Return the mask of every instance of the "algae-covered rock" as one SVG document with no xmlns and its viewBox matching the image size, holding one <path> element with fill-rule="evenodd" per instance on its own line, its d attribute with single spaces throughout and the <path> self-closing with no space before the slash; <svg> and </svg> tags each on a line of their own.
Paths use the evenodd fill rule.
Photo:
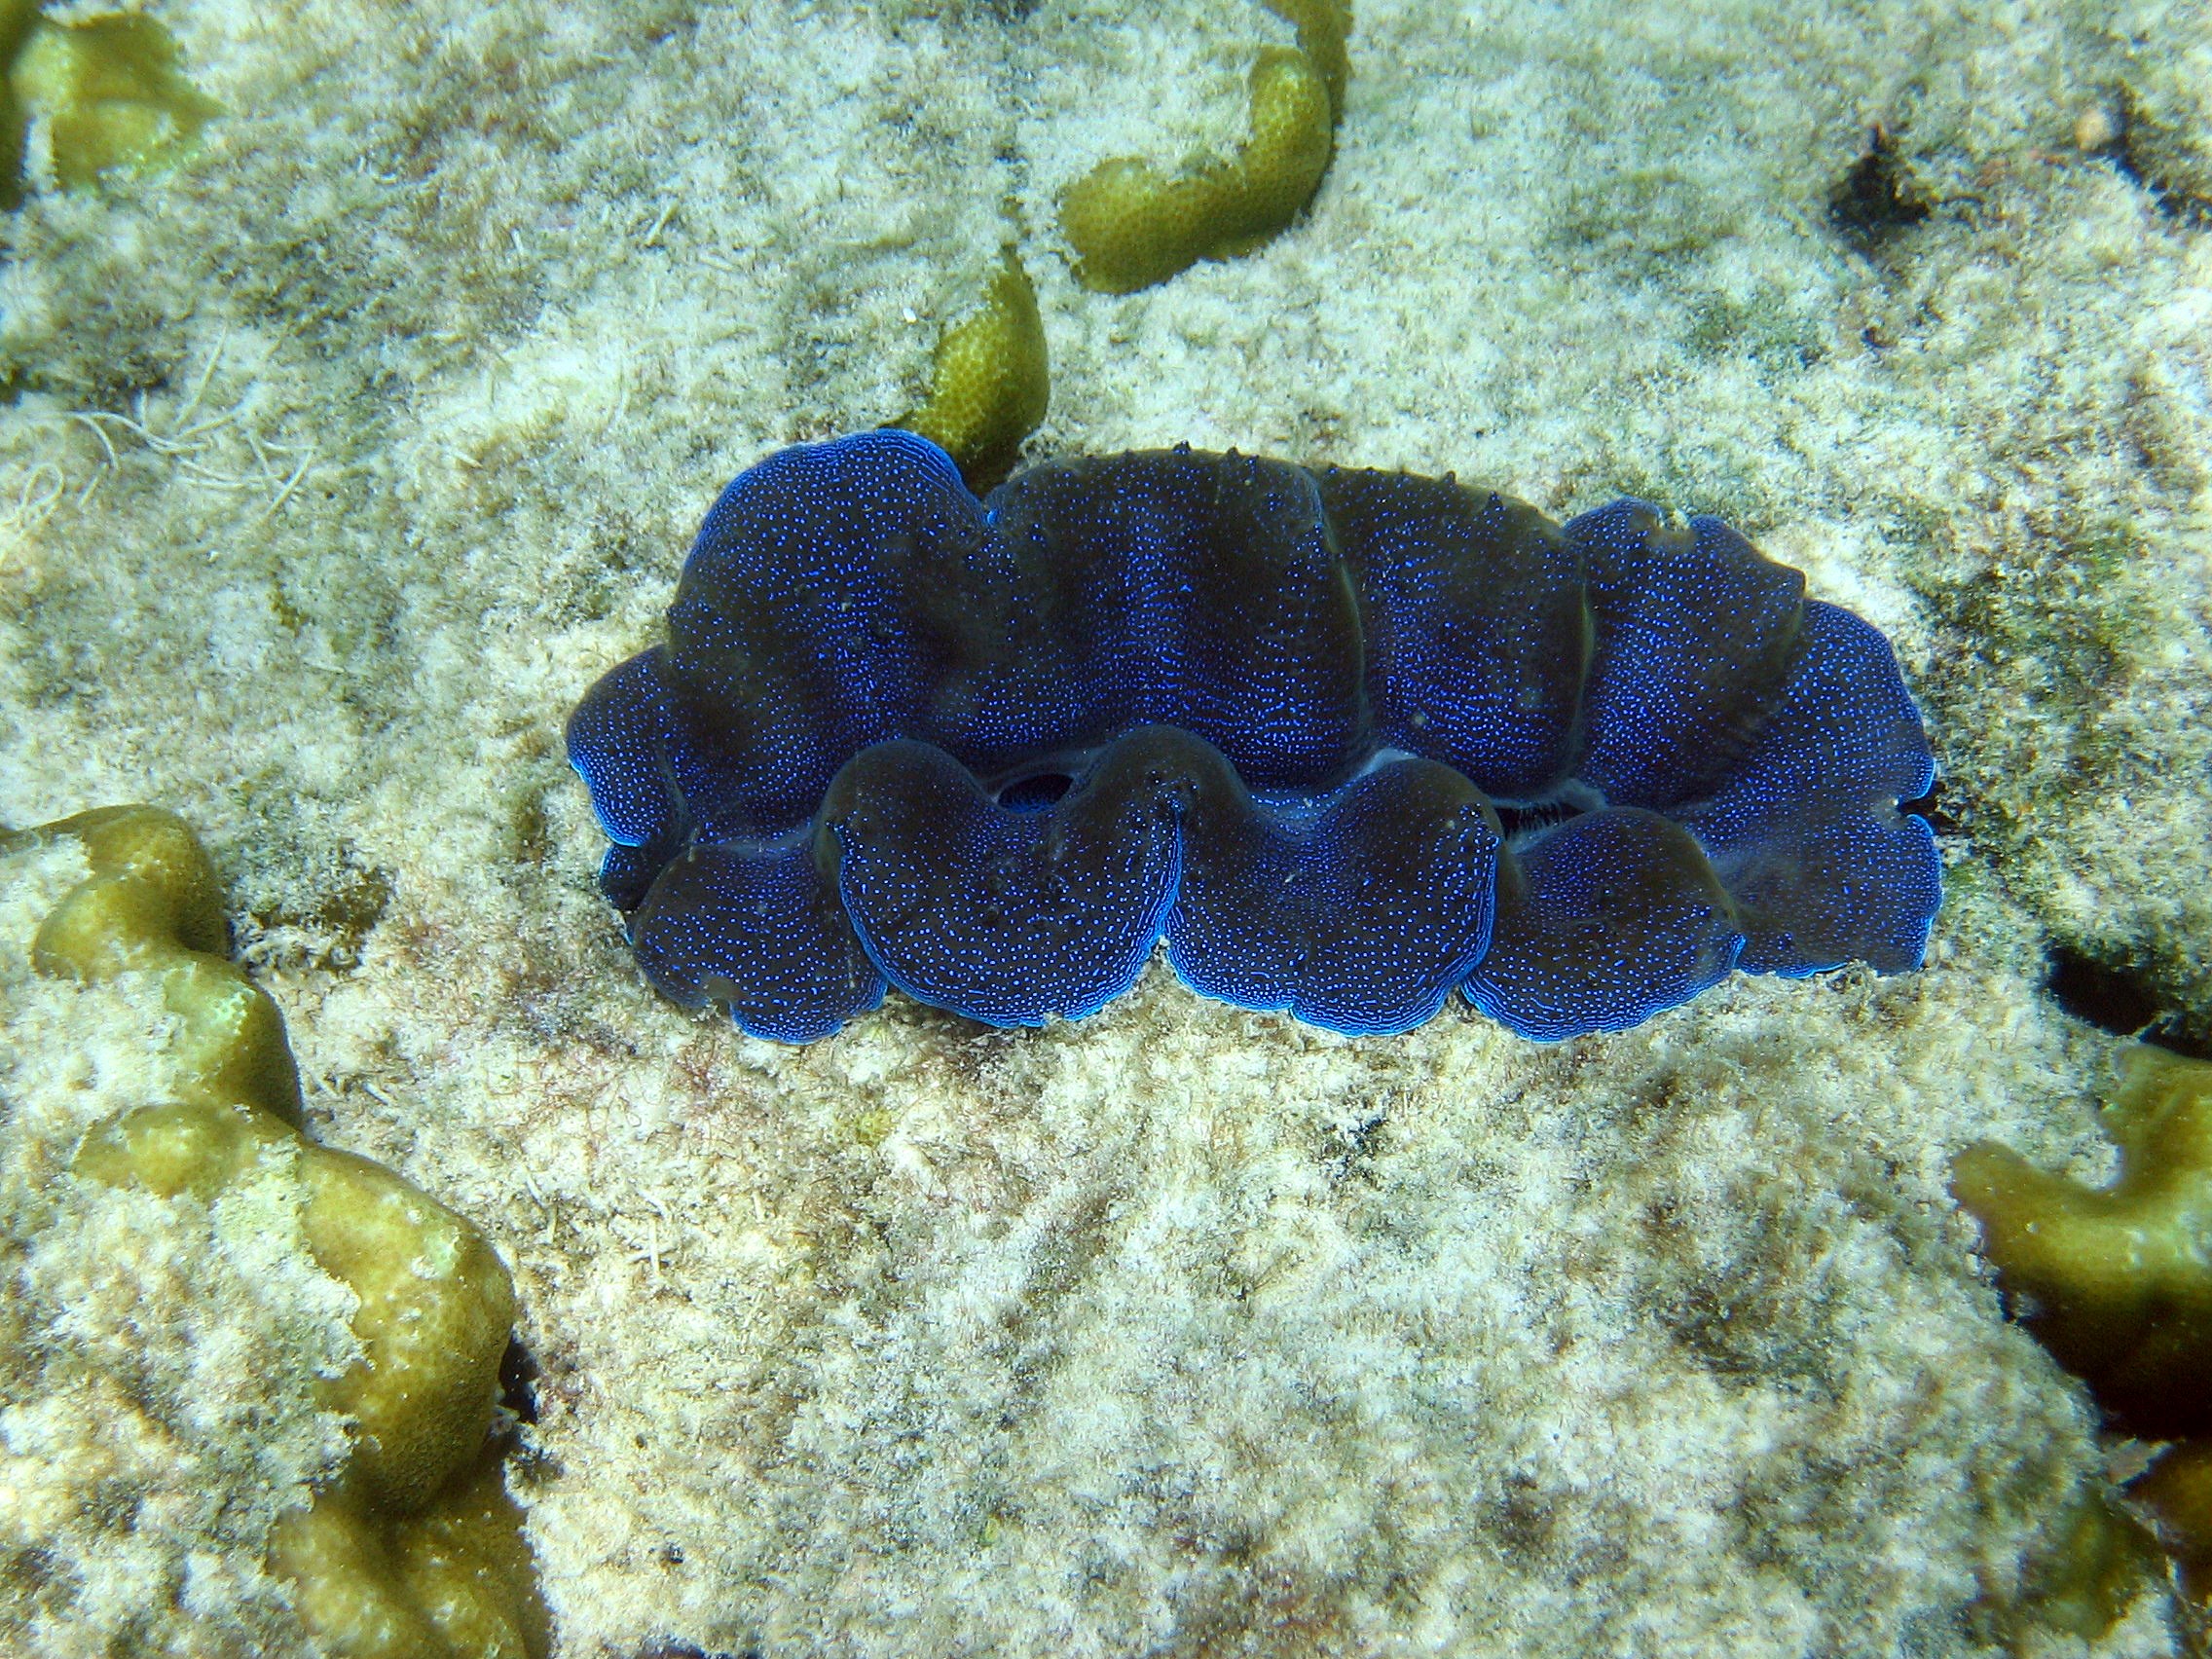
<svg viewBox="0 0 2212 1659">
<path fill-rule="evenodd" d="M 2162 214 L 2199 229 L 2212 221 L 2212 37 L 2197 7 L 2169 0 L 2138 0 L 2116 9 L 2107 28 L 2115 49 L 2112 69 L 2117 81 L 2109 95 L 2109 106 L 2095 111 L 2110 136 L 2104 148 L 2150 190 Z"/>
<path fill-rule="evenodd" d="M 507 1269 L 475 1227 L 379 1163 L 312 1142 L 297 1129 L 297 1076 L 276 1006 L 221 952 L 227 933 L 213 868 L 190 830 L 168 813 L 133 806 L 91 812 L 0 842 L 19 859 L 80 851 L 85 873 L 50 908 L 30 956 L 40 974 L 88 985 L 158 989 L 165 1063 L 144 1079 L 175 1097 L 108 1112 L 84 1132 L 68 1167 L 85 1182 L 147 1196 L 172 1207 L 176 1250 L 189 1254 L 193 1220 L 252 1206 L 282 1275 L 335 1280 L 353 1352 L 348 1363 L 292 1372 L 289 1398 L 262 1403 L 246 1416 L 298 1422 L 319 1409 L 348 1425 L 340 1456 L 261 1479 L 270 1488 L 234 1498 L 263 1511 L 268 1567 L 290 1584 L 292 1608 L 325 1652 L 345 1658 L 521 1659 L 546 1651 L 546 1623 L 492 1435 L 501 1359 L 515 1312 Z M 210 1292 L 203 1307 L 185 1309 L 171 1364 L 196 1366 L 196 1350 L 237 1344 L 229 1328 L 255 1309 L 221 1305 Z M 139 1211 L 140 1224 L 162 1232 L 160 1215 Z M 284 1256 L 294 1238 L 306 1262 Z"/>
</svg>

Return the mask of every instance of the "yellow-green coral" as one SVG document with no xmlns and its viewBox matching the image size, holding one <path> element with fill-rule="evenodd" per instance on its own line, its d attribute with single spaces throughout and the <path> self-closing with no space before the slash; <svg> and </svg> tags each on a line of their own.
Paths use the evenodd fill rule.
<svg viewBox="0 0 2212 1659">
<path fill-rule="evenodd" d="M 2203 1436 L 2212 1431 L 2212 1065 L 2141 1045 L 2131 1051 L 2121 1086 L 2105 1117 L 2121 1158 L 2118 1180 L 2100 1189 L 2039 1170 L 2009 1149 L 1985 1142 L 1966 1149 L 1953 1163 L 1953 1191 L 1983 1227 L 1983 1247 L 2031 1330 L 2125 1427 L 2143 1436 Z M 2144 1522 L 2174 1563 L 2181 1611 L 2202 1641 L 2212 1623 L 2212 1439 L 2184 1438 L 2124 1491 L 2121 1507 Z M 2124 1523 L 2112 1516 L 2097 1524 L 2120 1546 L 2107 1572 L 2083 1579 L 2090 1595 L 2058 1596 L 2038 1617 L 2092 1637 L 2111 1622 L 2125 1566 Z"/>
<path fill-rule="evenodd" d="M 2158 1541 L 2173 1560 L 2186 1616 L 2196 1626 L 2197 1651 L 2204 1650 L 2207 1624 L 2212 1624 L 2212 1440 L 2195 1440 L 2168 1449 L 2128 1490 L 2127 1496 L 2145 1516 Z"/>
<path fill-rule="evenodd" d="M 143 807 L 100 808 L 47 827 L 37 834 L 74 836 L 85 850 L 92 873 L 48 916 L 34 943 L 34 959 L 41 971 L 93 980 L 134 969 L 158 974 L 166 1007 L 182 1022 L 176 1051 L 179 1097 L 184 1103 L 221 1106 L 241 1103 L 296 1124 L 301 1106 L 296 1067 L 276 1005 L 227 957 L 227 932 L 219 884 L 210 862 L 190 830 L 170 814 Z"/>
<path fill-rule="evenodd" d="M 2084 1492 L 2060 1518 L 2049 1546 L 2028 1562 L 2015 1593 L 1986 1596 L 1979 1604 L 2017 1651 L 2033 1649 L 2037 1631 L 2057 1631 L 2094 1641 L 2108 1634 L 2159 1567 L 2156 1542 L 2131 1516 L 2116 1506 L 2102 1490 Z"/>
<path fill-rule="evenodd" d="M 476 1229 L 380 1164 L 307 1141 L 267 1113 L 248 1105 L 199 1103 L 138 1107 L 89 1134 L 73 1165 L 80 1173 L 118 1184 L 131 1180 L 166 1198 L 186 1190 L 208 1199 L 262 1158 L 296 1159 L 304 1232 L 318 1267 L 350 1287 L 360 1301 L 351 1326 L 363 1345 L 365 1362 L 326 1384 L 326 1404 L 355 1420 L 357 1439 L 347 1476 L 348 1490 L 375 1508 L 402 1514 L 420 1507 L 480 1447 L 490 1426 L 499 1362 L 513 1318 L 513 1292 L 504 1267 Z"/>
<path fill-rule="evenodd" d="M 2029 1326 L 2064 1366 L 2085 1379 L 2101 1403 L 2141 1433 L 2176 1434 L 2212 1428 L 2212 1065 L 2140 1046 L 2106 1120 L 2122 1161 L 2119 1179 L 2101 1190 L 2039 1170 L 2011 1150 L 1985 1142 L 1966 1149 L 1954 1162 L 1953 1191 L 1982 1225 L 1985 1250 L 2009 1294 L 2020 1300 Z"/>
<path fill-rule="evenodd" d="M 1298 48 L 1269 47 L 1260 53 L 1250 78 L 1250 135 L 1233 158 L 1208 160 L 1169 177 L 1143 158 L 1110 158 L 1063 191 L 1060 205 L 1062 231 L 1078 256 L 1077 278 L 1097 292 L 1127 293 L 1165 280 L 1201 258 L 1229 258 L 1250 251 L 1277 235 L 1310 200 L 1330 163 L 1347 70 L 1346 47 L 1351 17 L 1346 0 L 1266 0 L 1297 27 Z"/>
<path fill-rule="evenodd" d="M 345 1659 L 524 1659 L 547 1650 L 546 1623 L 490 1436 L 515 1301 L 507 1270 L 476 1228 L 381 1165 L 312 1142 L 299 1132 L 297 1077 L 275 1006 L 225 957 L 220 891 L 203 850 L 179 819 L 133 806 L 90 812 L 13 839 L 75 837 L 92 870 L 53 910 L 39 931 L 33 960 L 42 971 L 94 981 L 135 972 L 156 975 L 178 1024 L 178 1099 L 135 1107 L 94 1127 L 77 1151 L 75 1171 L 97 1181 L 210 1199 L 248 1174 L 287 1176 L 296 1186 L 300 1229 L 318 1267 L 353 1292 L 361 1362 L 321 1383 L 323 1405 L 352 1420 L 351 1455 L 312 1505 L 278 1524 L 272 1563 L 293 1582 L 297 1609 L 326 1650 Z"/>
<path fill-rule="evenodd" d="M 178 68 L 175 45 L 164 25 L 140 14 L 125 14 L 65 22 L 42 17 L 39 0 L 0 0 L 0 206 L 15 206 L 20 200 L 28 129 L 39 122 L 47 129 L 54 180 L 64 188 L 84 185 L 106 169 L 161 164 L 193 138 L 221 107 L 189 85 Z"/>
<path fill-rule="evenodd" d="M 984 490 L 1004 476 L 1023 440 L 1043 420 L 1049 405 L 1049 366 L 1043 325 L 1033 285 L 1014 251 L 1010 246 L 979 309 L 944 332 L 936 348 L 930 395 L 925 403 L 893 424 L 931 439 L 951 454 L 973 489 Z"/>
<path fill-rule="evenodd" d="M 522 1530 L 522 1516 L 506 1493 L 498 1456 L 489 1452 L 464 1468 L 420 1511 L 388 1517 L 327 1497 L 280 1522 L 273 1552 L 276 1566 L 293 1581 L 299 1611 L 327 1650 L 346 1659 L 538 1659 L 550 1650 L 550 1627 Z"/>
</svg>

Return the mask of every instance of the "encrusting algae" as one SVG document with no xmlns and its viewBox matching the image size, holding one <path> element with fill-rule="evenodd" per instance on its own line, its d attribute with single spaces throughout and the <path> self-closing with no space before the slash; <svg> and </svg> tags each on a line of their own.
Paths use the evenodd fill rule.
<svg viewBox="0 0 2212 1659">
<path fill-rule="evenodd" d="M 1278 235 L 1312 198 L 1330 163 L 1349 66 L 1345 42 L 1352 20 L 1346 0 L 1267 0 L 1268 5 L 1296 26 L 1298 46 L 1264 48 L 1250 76 L 1250 135 L 1233 158 L 1209 160 L 1169 176 L 1147 159 L 1122 156 L 1104 161 L 1061 193 L 1061 230 L 1078 256 L 1076 276 L 1085 286 L 1105 293 L 1128 293 L 1164 281 L 1201 259 L 1227 259 L 1251 251 Z"/>
<path fill-rule="evenodd" d="M 1953 1165 L 1953 1192 L 1982 1227 L 1984 1250 L 2025 1324 L 2061 1365 L 2083 1379 L 2118 1427 L 2142 1438 L 2177 1441 L 2121 1493 L 2120 1506 L 2147 1526 L 2174 1563 L 2183 1608 L 2203 1637 L 2212 1618 L 2212 1065 L 2143 1044 L 2131 1051 L 2122 1084 L 2105 1117 L 2121 1162 L 2111 1186 L 2098 1189 L 2038 1169 L 2010 1149 L 1983 1142 L 1962 1151 Z"/>
<path fill-rule="evenodd" d="M 260 1182 L 288 1183 L 301 1235 L 316 1267 L 351 1291 L 360 1360 L 319 1383 L 319 1406 L 351 1421 L 350 1451 L 308 1506 L 279 1516 L 270 1538 L 270 1566 L 291 1585 L 294 1610 L 324 1650 L 340 1659 L 535 1659 L 549 1650 L 549 1630 L 517 1509 L 505 1493 L 493 1420 L 515 1305 L 508 1271 L 476 1228 L 378 1163 L 316 1144 L 300 1133 L 297 1070 L 276 1006 L 222 953 L 227 931 L 213 866 L 186 825 L 157 808 L 126 807 L 92 811 L 0 841 L 6 851 L 74 838 L 92 870 L 47 916 L 32 951 L 38 972 L 90 983 L 151 974 L 177 1028 L 172 1100 L 130 1108 L 92 1126 L 70 1163 L 80 1177 L 209 1204 Z"/>
</svg>

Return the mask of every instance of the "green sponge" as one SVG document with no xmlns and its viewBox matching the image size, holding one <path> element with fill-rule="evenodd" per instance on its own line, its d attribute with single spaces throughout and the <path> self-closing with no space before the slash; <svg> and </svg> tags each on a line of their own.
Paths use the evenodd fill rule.
<svg viewBox="0 0 2212 1659">
<path fill-rule="evenodd" d="M 1296 24 L 1298 47 L 1263 49 L 1250 79 L 1250 137 L 1232 159 L 1207 161 L 1170 177 L 1143 158 L 1110 158 L 1063 191 L 1060 203 L 1062 232 L 1078 255 L 1077 278 L 1097 292 L 1127 293 L 1163 281 L 1201 258 L 1224 259 L 1252 251 L 1283 230 L 1311 198 L 1330 163 L 1348 63 L 1345 44 L 1351 18 L 1345 0 L 1267 0 L 1271 8 Z"/>
</svg>

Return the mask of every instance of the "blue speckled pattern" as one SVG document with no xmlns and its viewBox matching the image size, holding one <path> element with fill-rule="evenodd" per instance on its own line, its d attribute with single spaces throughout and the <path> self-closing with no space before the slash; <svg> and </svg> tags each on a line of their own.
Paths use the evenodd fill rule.
<svg viewBox="0 0 2212 1659">
<path fill-rule="evenodd" d="M 1051 462 L 1016 475 L 979 503 L 941 450 L 893 429 L 778 452 L 735 479 L 706 518 L 669 611 L 669 638 L 594 684 L 569 721 L 569 755 L 612 843 L 601 877 L 650 980 L 680 1001 L 721 1003 L 750 1034 L 805 1043 L 877 1005 L 887 987 L 993 1025 L 1085 1016 L 1129 988 L 1162 937 L 1176 974 L 1203 994 L 1353 1034 L 1399 1033 L 1434 1016 L 1456 986 L 1489 1017 L 1539 1041 L 1631 1026 L 1742 971 L 1798 977 L 1860 959 L 1886 973 L 1917 968 L 1941 891 L 1930 829 L 1899 808 L 1933 784 L 1929 744 L 1886 640 L 1711 517 L 1674 528 L 1643 502 L 1620 501 L 1560 527 L 1510 498 L 1442 480 L 1172 450 Z"/>
</svg>

